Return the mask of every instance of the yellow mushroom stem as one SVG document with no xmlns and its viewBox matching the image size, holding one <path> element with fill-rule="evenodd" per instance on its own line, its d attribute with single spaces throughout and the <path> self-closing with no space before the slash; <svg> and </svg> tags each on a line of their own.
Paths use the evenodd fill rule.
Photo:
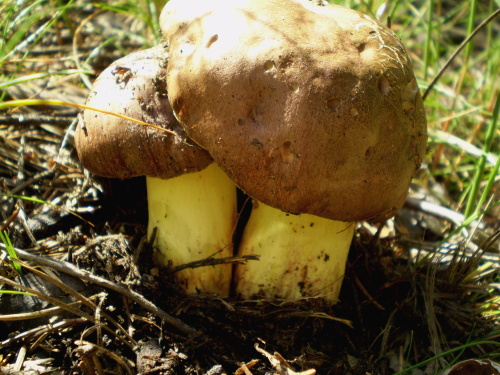
<svg viewBox="0 0 500 375">
<path fill-rule="evenodd" d="M 288 214 L 254 200 L 254 205 L 247 225 L 246 225 L 238 251 L 239 256 L 254 254 L 260 255 L 259 261 L 250 261 L 243 265 L 237 265 L 234 277 L 237 294 L 246 299 L 256 296 L 268 298 L 282 298 L 288 300 L 296 300 L 307 297 L 321 297 L 332 303 L 337 302 L 344 274 L 347 257 L 356 224 L 330 220 L 307 214 L 296 215 Z"/>
<path fill-rule="evenodd" d="M 234 184 L 216 164 L 214 163 L 199 172 L 185 174 L 171 179 L 147 178 L 147 187 L 149 214 L 148 235 L 152 234 L 153 228 L 157 228 L 156 239 L 154 245 L 156 249 L 156 258 L 160 264 L 174 267 L 211 257 L 220 258 L 234 255 L 232 237 L 236 220 L 236 189 Z M 228 297 L 230 287 L 232 266 L 228 263 L 219 265 L 184 269 L 177 272 L 175 278 L 187 293 L 214 293 Z"/>
</svg>

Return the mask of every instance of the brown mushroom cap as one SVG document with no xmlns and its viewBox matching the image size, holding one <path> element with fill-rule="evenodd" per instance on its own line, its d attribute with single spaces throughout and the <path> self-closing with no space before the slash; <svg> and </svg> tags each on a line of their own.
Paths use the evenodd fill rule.
<svg viewBox="0 0 500 375">
<path fill-rule="evenodd" d="M 404 203 L 410 182 L 419 167 L 426 148 L 426 120 L 422 101 L 407 53 L 398 37 L 384 25 L 358 12 L 336 5 L 319 6 L 316 2 L 304 0 L 192 0 L 170 0 L 161 15 L 161 25 L 169 46 L 170 56 L 168 71 L 169 98 L 177 117 L 190 137 L 209 152 L 214 159 L 236 184 L 252 197 L 269 205 L 290 213 L 307 213 L 335 220 L 352 221 L 367 219 L 381 221 L 395 214 Z"/>
<path fill-rule="evenodd" d="M 143 175 L 167 179 L 189 172 L 201 171 L 212 162 L 210 155 L 187 138 L 182 128 L 175 118 L 167 97 L 166 74 L 168 54 L 162 45 L 154 48 L 133 53 L 116 61 L 100 74 L 96 80 L 87 101 L 87 105 L 100 109 L 127 116 L 173 131 L 176 135 L 114 116 L 86 109 L 75 135 L 76 148 L 82 164 L 93 173 L 104 177 L 125 178 Z"/>
</svg>

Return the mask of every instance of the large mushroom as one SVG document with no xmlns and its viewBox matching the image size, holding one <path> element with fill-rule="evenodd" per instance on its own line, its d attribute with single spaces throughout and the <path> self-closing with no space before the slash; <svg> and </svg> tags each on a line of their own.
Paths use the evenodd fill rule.
<svg viewBox="0 0 500 375">
<path fill-rule="evenodd" d="M 232 236 L 236 218 L 236 187 L 213 161 L 209 154 L 191 141 L 173 115 L 167 96 L 166 73 L 168 54 L 162 45 L 149 49 L 131 54 L 111 64 L 96 80 L 87 101 L 88 106 L 133 118 L 156 126 L 152 127 L 135 123 L 115 116 L 86 109 L 75 136 L 76 147 L 82 164 L 93 173 L 100 176 L 125 179 L 135 176 L 146 176 L 149 218 L 148 229 L 149 234 L 157 227 L 155 246 L 158 250 L 156 256 L 162 265 L 177 266 L 210 257 L 220 258 L 232 255 Z M 215 266 L 185 269 L 174 274 L 187 293 L 204 292 L 228 296 L 231 278 L 231 265 L 225 264 Z"/>
<path fill-rule="evenodd" d="M 256 294 L 293 299 L 311 296 L 322 296 L 333 302 L 337 300 L 356 220 L 381 222 L 393 216 L 403 205 L 412 179 L 419 167 L 426 148 L 426 121 L 422 101 L 408 56 L 399 38 L 389 28 L 361 13 L 339 6 L 304 0 L 170 0 L 162 12 L 160 23 L 171 53 L 168 71 L 169 98 L 175 113 L 188 135 L 211 154 L 215 161 L 241 189 L 254 199 L 254 206 L 239 248 L 239 254 L 260 254 L 260 261 L 237 266 L 234 278 L 237 293 L 246 299 Z"/>
</svg>

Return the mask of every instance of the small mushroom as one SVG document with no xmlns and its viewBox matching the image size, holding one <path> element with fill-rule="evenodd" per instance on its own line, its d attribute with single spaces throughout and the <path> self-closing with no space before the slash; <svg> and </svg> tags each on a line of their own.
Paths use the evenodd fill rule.
<svg viewBox="0 0 500 375">
<path fill-rule="evenodd" d="M 146 176 L 149 218 L 148 234 L 157 228 L 155 246 L 158 250 L 156 256 L 161 265 L 177 266 L 210 257 L 226 257 L 232 255 L 232 234 L 236 218 L 236 190 L 234 184 L 213 161 L 209 154 L 191 141 L 175 118 L 167 98 L 166 71 L 169 53 L 161 46 L 131 54 L 111 64 L 96 80 L 87 101 L 88 106 L 133 118 L 156 126 L 156 128 L 139 124 L 114 116 L 86 109 L 75 136 L 77 151 L 82 164 L 93 173 L 100 176 L 123 179 L 138 176 Z M 185 269 L 174 274 L 187 293 L 204 292 L 228 295 L 231 277 L 231 265 L 226 264 L 215 266 Z"/>
<path fill-rule="evenodd" d="M 418 170 L 426 148 L 426 120 L 423 106 L 409 58 L 399 38 L 387 27 L 365 15 L 343 7 L 304 0 L 170 0 L 162 12 L 160 23 L 171 52 L 167 76 L 170 101 L 177 117 L 188 135 L 211 154 L 215 161 L 241 189 L 254 199 L 254 207 L 239 248 L 239 254 L 260 254 L 260 261 L 237 266 L 234 277 L 237 292 L 246 299 L 258 293 L 267 297 L 300 298 L 306 296 L 323 296 L 330 301 L 337 301 L 355 221 L 364 220 L 381 222 L 393 216 L 403 205 L 412 179 Z"/>
<path fill-rule="evenodd" d="M 457 363 L 440 374 L 445 375 L 500 375 L 500 363 L 494 362 L 488 359 L 469 359 Z"/>
</svg>

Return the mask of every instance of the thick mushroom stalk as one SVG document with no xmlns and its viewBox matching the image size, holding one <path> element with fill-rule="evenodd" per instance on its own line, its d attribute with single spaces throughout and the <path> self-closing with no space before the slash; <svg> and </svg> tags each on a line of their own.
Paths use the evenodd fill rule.
<svg viewBox="0 0 500 375">
<path fill-rule="evenodd" d="M 147 179 L 148 205 L 149 215 L 148 232 L 150 233 L 156 228 L 156 237 L 157 259 L 164 265 L 178 266 L 211 257 L 216 258 L 233 256 L 232 237 L 236 219 L 235 185 L 216 164 L 213 163 L 199 172 L 185 174 L 168 180 L 149 177 Z M 214 293 L 226 296 L 229 294 L 231 269 L 231 264 L 182 269 L 176 273 L 176 280 L 189 293 L 201 292 Z"/>
<path fill-rule="evenodd" d="M 355 227 L 354 223 L 347 223 L 331 220 L 308 214 L 292 215 L 255 201 L 239 247 L 239 255 L 256 254 L 260 256 L 259 261 L 249 262 L 243 266 L 238 266 L 235 271 L 236 293 L 246 300 L 255 295 L 268 298 L 281 298 L 289 300 L 296 300 L 306 297 L 322 297 L 333 302 L 337 299 L 341 287 L 348 254 Z"/>
<path fill-rule="evenodd" d="M 208 151 L 215 161 L 242 190 L 255 200 L 284 212 L 317 216 L 321 218 L 350 223 L 362 220 L 381 222 L 393 216 L 404 204 L 410 183 L 418 170 L 426 148 L 426 120 L 422 100 L 409 58 L 401 41 L 391 29 L 367 16 L 344 7 L 305 0 L 169 0 L 161 15 L 161 27 L 171 50 L 167 76 L 170 102 L 185 131 L 195 142 Z M 303 246 L 292 246 L 287 239 L 296 237 L 297 224 L 283 225 L 282 214 L 262 210 L 259 203 L 245 232 L 239 255 L 254 252 L 261 255 L 261 261 L 237 266 L 234 283 L 238 292 L 247 297 L 257 290 L 269 296 L 319 295 L 335 280 L 341 280 L 342 270 L 332 277 L 330 268 L 323 267 L 323 276 L 304 278 L 303 273 L 319 266 L 310 260 L 324 249 L 323 235 L 312 235 L 310 243 Z M 347 231 L 325 230 L 351 237 L 352 224 Z M 326 292 L 327 300 L 337 301 L 337 294 Z M 331 251 L 344 246 L 337 246 L 331 239 Z M 287 265 L 276 268 L 279 261 Z M 260 275 L 267 275 L 264 284 Z"/>
<path fill-rule="evenodd" d="M 113 63 L 96 80 L 87 101 L 88 106 L 137 119 L 155 125 L 156 128 L 138 124 L 121 118 L 87 109 L 75 135 L 76 146 L 81 163 L 94 174 L 114 178 L 126 178 L 145 175 L 147 179 L 149 217 L 148 232 L 158 228 L 154 245 L 157 250 L 157 258 L 161 264 L 174 267 L 211 257 L 217 258 L 232 256 L 232 235 L 236 218 L 236 187 L 214 162 L 208 153 L 193 143 L 186 135 L 174 116 L 167 97 L 166 74 L 168 55 L 162 45 L 154 48 L 134 53 Z M 175 277 L 182 285 L 187 293 L 206 292 L 228 296 L 231 278 L 231 265 L 221 264 L 190 269 L 185 269 L 175 273 Z"/>
</svg>

